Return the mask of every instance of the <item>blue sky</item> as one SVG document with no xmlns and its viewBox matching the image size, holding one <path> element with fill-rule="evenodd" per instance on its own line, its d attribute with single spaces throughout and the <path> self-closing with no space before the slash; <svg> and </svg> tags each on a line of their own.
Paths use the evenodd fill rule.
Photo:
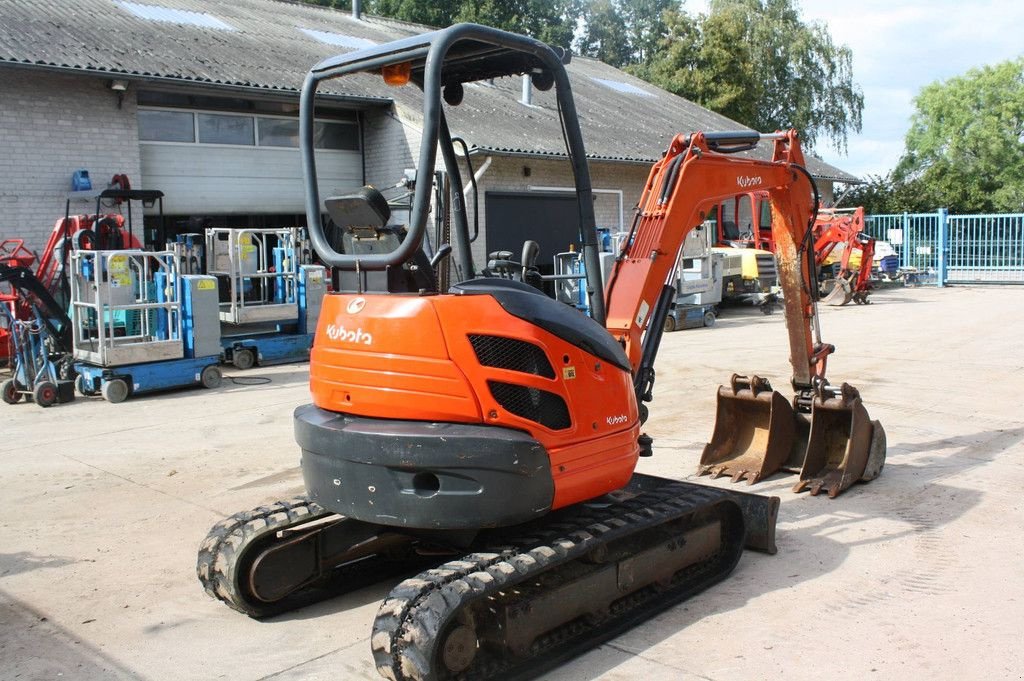
<svg viewBox="0 0 1024 681">
<path fill-rule="evenodd" d="M 853 51 L 854 78 L 864 91 L 863 132 L 850 136 L 846 156 L 820 140 L 815 152 L 828 162 L 848 172 L 863 177 L 868 174 L 883 175 L 892 169 L 903 151 L 903 142 L 913 110 L 913 98 L 924 85 L 964 73 L 970 68 L 1001 62 L 1024 54 L 1024 0 L 849 0 L 845 2 L 822 0 L 804 0 L 800 5 L 804 21 L 820 21 L 827 25 L 835 42 L 848 45 Z M 707 0 L 686 0 L 683 7 L 690 12 L 706 12 Z"/>
</svg>

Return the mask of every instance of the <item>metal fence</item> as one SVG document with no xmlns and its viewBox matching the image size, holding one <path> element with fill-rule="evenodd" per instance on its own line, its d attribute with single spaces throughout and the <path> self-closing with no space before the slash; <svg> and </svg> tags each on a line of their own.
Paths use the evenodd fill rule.
<svg viewBox="0 0 1024 681">
<path fill-rule="evenodd" d="M 916 270 L 919 278 L 936 284 L 1001 283 L 1024 284 L 1024 214 L 996 214 L 950 215 L 944 208 L 932 213 L 909 213 L 890 215 L 871 215 L 866 218 L 866 231 L 878 240 L 889 242 L 899 259 L 900 267 Z"/>
</svg>

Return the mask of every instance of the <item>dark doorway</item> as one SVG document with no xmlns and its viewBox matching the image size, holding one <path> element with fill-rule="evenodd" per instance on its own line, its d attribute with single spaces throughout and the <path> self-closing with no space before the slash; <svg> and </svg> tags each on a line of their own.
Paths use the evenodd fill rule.
<svg viewBox="0 0 1024 681">
<path fill-rule="evenodd" d="M 486 248 L 488 253 L 500 250 L 513 252 L 513 258 L 518 260 L 525 240 L 535 240 L 540 246 L 539 262 L 542 272 L 550 272 L 554 255 L 568 250 L 571 243 L 579 249 L 578 205 L 575 193 L 533 193 L 485 192 Z"/>
</svg>

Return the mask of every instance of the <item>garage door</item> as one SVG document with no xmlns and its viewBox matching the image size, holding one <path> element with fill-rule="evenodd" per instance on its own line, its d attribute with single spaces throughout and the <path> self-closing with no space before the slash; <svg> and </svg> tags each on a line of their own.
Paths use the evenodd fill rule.
<svg viewBox="0 0 1024 681">
<path fill-rule="evenodd" d="M 305 212 L 298 138 L 298 119 L 293 117 L 240 114 L 209 111 L 140 107 L 138 112 L 142 183 L 147 188 L 162 190 L 165 194 L 164 209 L 168 215 L 196 215 L 280 213 L 300 214 Z M 321 197 L 353 190 L 362 185 L 362 160 L 358 120 L 322 120 L 317 122 L 317 168 Z"/>
<path fill-rule="evenodd" d="M 568 251 L 570 244 L 579 244 L 578 206 L 575 194 L 563 193 L 523 193 L 485 192 L 486 237 L 487 251 L 508 250 L 518 259 L 525 240 L 535 240 L 539 245 L 542 270 L 547 271 L 557 253 Z"/>
</svg>

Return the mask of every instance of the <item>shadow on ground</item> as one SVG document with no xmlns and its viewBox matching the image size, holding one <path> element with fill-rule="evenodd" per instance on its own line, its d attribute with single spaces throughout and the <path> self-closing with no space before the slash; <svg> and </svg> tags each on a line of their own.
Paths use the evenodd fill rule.
<svg viewBox="0 0 1024 681">
<path fill-rule="evenodd" d="M 9 679 L 54 679 L 58 678 L 120 680 L 144 678 L 50 620 L 43 614 L 0 590 L 0 651 L 3 662 L 1 677 Z"/>
</svg>

